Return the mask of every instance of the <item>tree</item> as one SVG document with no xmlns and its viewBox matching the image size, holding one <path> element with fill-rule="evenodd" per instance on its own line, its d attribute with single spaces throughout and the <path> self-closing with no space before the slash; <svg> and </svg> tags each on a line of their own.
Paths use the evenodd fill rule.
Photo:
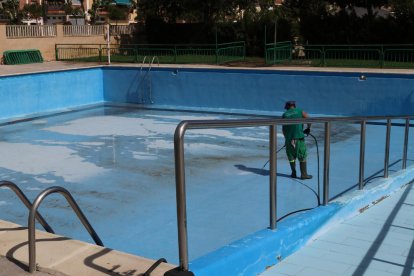
<svg viewBox="0 0 414 276">
<path fill-rule="evenodd" d="M 394 15 L 396 19 L 401 20 L 413 19 L 414 13 L 414 1 L 410 0 L 391 0 L 391 5 L 393 12 Z"/>
<path fill-rule="evenodd" d="M 69 0 L 68 1 L 64 3 L 63 8 L 66 16 L 66 20 L 68 20 L 68 17 L 73 14 L 73 9 L 72 2 L 73 1 Z"/>
<path fill-rule="evenodd" d="M 412 43 L 414 40 L 414 31 L 413 33 L 414 25 L 414 1 L 410 0 L 392 0 L 391 4 L 393 15 L 390 19 L 395 25 L 392 33 L 397 39 L 394 39 L 400 43 Z"/>
<path fill-rule="evenodd" d="M 43 13 L 43 8 L 40 4 L 36 3 L 31 3 L 33 4 L 25 4 L 22 10 L 23 16 L 27 21 L 35 19 L 37 24 L 39 20 L 42 17 Z"/>
<path fill-rule="evenodd" d="M 6 0 L 8 1 L 2 3 L 0 10 L 0 12 L 7 16 L 9 19 L 9 23 L 12 24 L 16 24 L 20 23 L 23 15 L 19 9 L 19 0 Z"/>
<path fill-rule="evenodd" d="M 99 10 L 101 7 L 102 6 L 102 2 L 98 0 L 93 0 L 93 2 L 91 7 L 92 8 L 88 10 L 88 14 L 90 15 L 90 22 L 94 25 L 99 17 Z"/>
<path fill-rule="evenodd" d="M 161 19 L 165 22 L 169 23 L 173 23 L 180 19 L 190 22 L 202 22 L 207 24 L 234 20 L 242 10 L 251 9 L 256 6 L 256 1 L 240 0 L 205 0 L 201 1 L 187 0 L 141 0 L 136 3 L 141 15 L 140 20 L 145 20 L 149 18 L 156 18 Z M 272 0 L 260 0 L 259 3 L 260 7 L 267 7 L 273 4 Z"/>
<path fill-rule="evenodd" d="M 116 25 L 118 25 L 118 21 L 121 20 L 125 20 L 126 18 L 126 12 L 125 10 L 120 8 L 116 6 L 109 6 L 108 13 L 109 11 L 109 19 L 116 21 Z"/>
<path fill-rule="evenodd" d="M 80 7 L 77 7 L 73 9 L 72 14 L 75 18 L 76 25 L 78 25 L 77 19 L 80 18 L 84 18 L 84 14 L 85 15 L 83 11 Z"/>
</svg>

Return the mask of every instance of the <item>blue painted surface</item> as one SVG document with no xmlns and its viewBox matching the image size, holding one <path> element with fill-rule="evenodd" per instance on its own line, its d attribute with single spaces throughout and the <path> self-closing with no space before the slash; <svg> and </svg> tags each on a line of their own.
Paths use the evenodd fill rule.
<svg viewBox="0 0 414 276">
<path fill-rule="evenodd" d="M 225 246 L 218 250 L 204 256 L 196 260 L 190 264 L 192 271 L 198 276 L 223 275 L 256 275 L 264 270 L 262 269 L 275 264 L 281 259 L 291 254 L 303 246 L 316 231 L 337 212 L 340 207 L 339 204 L 330 204 L 329 206 L 325 206 L 314 209 L 305 214 L 300 214 L 289 218 L 278 224 L 277 230 L 266 229 L 250 235 L 238 241 Z"/>
<path fill-rule="evenodd" d="M 104 102 L 103 94 L 102 69 L 88 69 L 86 70 L 78 70 L 59 72 L 55 72 L 36 74 L 29 74 L 18 76 L 14 76 L 0 77 L 0 120 L 5 119 L 28 116 L 34 114 L 56 111 L 60 111 L 67 108 L 72 108 L 92 104 Z"/>
<path fill-rule="evenodd" d="M 295 99 L 306 110 L 311 110 L 313 114 L 347 115 L 391 115 L 412 114 L 414 101 L 414 75 L 388 74 L 304 72 L 294 71 L 247 70 L 177 69 L 169 68 L 156 69 L 151 70 L 151 91 L 155 106 L 167 106 L 199 110 L 207 110 L 214 109 L 244 113 L 261 114 L 272 114 L 276 111 L 283 111 L 284 101 Z M 109 101 L 139 103 L 140 94 L 149 92 L 146 76 L 139 68 L 105 68 L 104 75 L 105 98 Z M 366 76 L 365 82 L 359 79 L 361 74 Z"/>
<path fill-rule="evenodd" d="M 414 99 L 414 75 L 397 74 L 348 73 L 303 72 L 297 71 L 246 70 L 229 69 L 225 70 L 169 68 L 153 68 L 149 74 L 139 68 L 103 67 L 105 68 L 87 69 L 4 77 L 0 77 L 0 96 L 2 100 L 0 107 L 0 118 L 8 118 L 74 107 L 106 101 L 124 103 L 140 103 L 142 94 L 146 100 L 144 106 L 177 109 L 229 112 L 272 115 L 282 112 L 285 101 L 294 99 L 306 110 L 311 110 L 313 114 L 349 115 L 397 115 L 413 113 Z M 152 94 L 153 105 L 149 103 L 149 90 Z M 366 76 L 365 82 L 358 79 L 361 74 Z"/>
<path fill-rule="evenodd" d="M 360 82 L 358 73 L 329 73 L 252 70 L 226 70 L 158 68 L 151 71 L 151 82 L 140 82 L 146 73 L 137 68 L 106 67 L 101 69 L 92 69 L 7 77 L 0 77 L 0 118 L 6 119 L 68 109 L 101 102 L 130 103 L 142 103 L 144 107 L 266 115 L 280 115 L 285 100 L 296 99 L 301 107 L 314 114 L 347 115 L 390 115 L 413 114 L 414 75 L 380 74 L 364 74 L 368 79 Z M 114 248 L 153 258 L 165 257 L 174 263 L 177 255 L 174 197 L 174 187 L 172 171 L 172 139 L 173 127 L 184 115 L 164 115 L 140 110 L 137 115 L 127 111 L 92 112 L 92 118 L 119 115 L 116 126 L 103 126 L 116 129 L 122 123 L 127 130 L 135 129 L 138 133 L 120 135 L 110 132 L 79 134 L 80 130 L 93 130 L 100 121 L 75 117 L 66 122 L 55 118 L 52 127 L 42 127 L 42 120 L 26 125 L 27 130 L 33 127 L 38 129 L 25 135 L 22 130 L 11 128 L 9 142 L 16 147 L 56 155 L 57 150 L 62 152 L 59 160 L 71 160 L 71 170 L 57 173 L 58 168 L 36 167 L 42 174 L 34 172 L 30 166 L 25 173 L 10 166 L 1 173 L 9 179 L 23 182 L 33 197 L 38 190 L 53 184 L 64 184 L 78 189 L 76 193 L 88 207 L 87 213 L 98 214 L 97 227 Z M 354 194 L 345 201 L 288 218 L 280 223 L 277 231 L 261 230 L 267 228 L 268 171 L 262 167 L 267 158 L 267 130 L 249 132 L 233 130 L 223 135 L 219 133 L 196 133 L 193 139 L 186 140 L 189 145 L 196 143 L 190 150 L 188 184 L 188 212 L 191 267 L 199 275 L 254 275 L 277 261 L 277 256 L 285 257 L 298 249 L 330 219 L 346 217 L 364 202 L 389 193 L 388 188 L 376 193 Z M 358 179 L 358 125 L 333 126 L 330 197 L 352 188 Z M 288 165 L 282 153 L 278 158 L 279 186 L 278 216 L 295 210 L 315 206 L 315 199 L 311 192 L 287 177 Z M 366 145 L 366 176 L 375 176 L 382 170 L 385 133 L 383 126 L 369 125 L 366 132 L 371 142 Z M 390 153 L 392 169 L 399 170 L 401 154 L 402 128 L 396 127 L 391 134 L 392 147 Z M 316 177 L 317 167 L 315 145 L 310 140 L 309 169 Z M 67 211 L 59 211 L 56 221 L 66 218 L 59 225 L 70 230 L 78 226 L 67 227 Z M 92 172 L 74 180 L 78 166 L 82 168 L 89 166 Z M 391 186 L 395 188 L 407 182 L 413 176 L 406 174 Z M 315 124 L 312 129 L 321 142 L 323 127 Z M 113 211 L 113 206 L 124 206 L 133 213 L 120 216 L 122 208 Z M 170 129 L 169 135 L 157 133 L 153 126 Z M 153 162 L 131 167 L 136 162 L 146 157 Z M 169 146 L 154 151 L 154 144 L 161 142 Z M 138 217 L 143 218 L 140 225 L 129 224 Z M 316 190 L 316 178 L 306 183 Z M 123 224 L 124 233 L 113 234 Z M 70 126 L 75 129 L 66 134 L 64 128 Z M 117 217 L 123 220 L 108 225 L 108 218 L 112 223 Z M 114 189 L 121 194 L 121 202 L 115 195 Z M 143 126 L 142 116 L 151 123 Z M 76 234 L 75 238 L 85 239 L 84 234 Z M 135 191 L 136 180 L 142 186 Z M 111 183 L 123 183 L 120 189 Z M 16 216 L 11 204 L 10 214 Z M 161 193 L 157 186 L 151 183 L 161 184 Z M 249 139 L 248 147 L 242 138 Z M 110 171 L 116 171 L 115 175 L 108 176 Z M 137 241 L 136 232 L 143 240 Z M 109 204 L 100 200 L 109 198 Z M 193 115 L 203 118 L 206 114 Z M 414 149 L 410 143 L 409 152 Z M 29 183 L 26 179 L 36 179 Z M 16 131 L 23 135 L 15 136 Z"/>
</svg>

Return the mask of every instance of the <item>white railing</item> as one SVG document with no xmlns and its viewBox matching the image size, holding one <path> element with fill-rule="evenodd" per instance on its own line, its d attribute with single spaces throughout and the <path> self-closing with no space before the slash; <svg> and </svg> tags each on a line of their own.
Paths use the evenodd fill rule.
<svg viewBox="0 0 414 276">
<path fill-rule="evenodd" d="M 31 26 L 19 25 L 7 25 L 6 28 L 6 37 L 9 38 L 21 38 L 42 37 L 53 37 L 57 36 L 57 29 L 55 25 L 35 25 Z"/>
<path fill-rule="evenodd" d="M 104 34 L 104 25 L 66 25 L 64 26 L 63 27 L 63 32 L 64 36 L 100 36 Z"/>
<path fill-rule="evenodd" d="M 132 34 L 133 32 L 133 25 L 111 25 L 110 28 L 110 35 L 117 35 L 128 34 Z"/>
</svg>

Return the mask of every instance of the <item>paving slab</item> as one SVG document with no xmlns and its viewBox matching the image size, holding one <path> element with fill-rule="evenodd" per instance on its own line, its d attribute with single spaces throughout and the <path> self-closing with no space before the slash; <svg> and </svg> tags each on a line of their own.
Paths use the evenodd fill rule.
<svg viewBox="0 0 414 276">
<path fill-rule="evenodd" d="M 18 265 L 4 257 L 0 257 L 0 276 L 30 276 L 28 275 L 35 276 L 48 276 L 52 275 L 54 276 L 58 276 L 58 274 L 51 274 L 46 272 L 42 272 L 36 271 L 36 272 L 32 274 L 26 271 L 25 268 Z"/>
<path fill-rule="evenodd" d="M 110 249 L 60 236 L 37 230 L 36 233 L 36 261 L 38 269 L 37 275 L 86 275 L 90 276 L 109 275 L 123 275 L 136 276 L 145 273 L 156 261 Z M 0 220 L 0 268 L 1 266 L 0 275 L 33 275 L 26 272 L 28 265 L 28 232 L 27 228 L 10 222 Z M 167 271 L 174 268 L 173 264 L 162 263 L 150 274 L 153 276 L 162 276 Z M 6 267 L 3 269 L 2 263 Z"/>
<path fill-rule="evenodd" d="M 194 64 L 160 64 L 159 67 L 178 68 L 196 68 L 237 69 L 260 70 L 305 71 L 330 72 L 347 72 L 370 73 L 385 73 L 408 74 L 412 74 L 412 69 L 374 68 L 347 68 L 325 67 L 311 67 L 289 66 L 274 66 L 252 67 L 247 67 L 239 66 L 235 67 L 222 65 Z M 0 65 L 0 76 L 43 72 L 85 68 L 89 68 L 105 66 L 137 67 L 139 68 L 144 65 L 140 63 L 112 63 L 108 66 L 106 63 L 86 62 L 51 61 L 50 62 L 16 65 Z"/>
<path fill-rule="evenodd" d="M 350 275 L 354 276 L 365 275 L 410 275 L 414 273 L 413 265 L 414 261 L 414 228 L 412 227 L 414 220 L 412 213 L 414 201 L 414 195 L 413 182 L 395 193 L 361 213 L 332 227 L 329 231 L 316 238 L 303 248 L 259 275 L 261 276 L 289 275 L 293 276 L 306 275 Z"/>
</svg>

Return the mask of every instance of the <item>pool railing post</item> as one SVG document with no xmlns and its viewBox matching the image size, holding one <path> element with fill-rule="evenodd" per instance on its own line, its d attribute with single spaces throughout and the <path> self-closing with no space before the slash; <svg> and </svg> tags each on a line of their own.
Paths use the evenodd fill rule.
<svg viewBox="0 0 414 276">
<path fill-rule="evenodd" d="M 269 179 L 270 183 L 269 190 L 270 195 L 269 199 L 270 203 L 270 229 L 276 229 L 276 213 L 277 199 L 276 195 L 277 179 L 277 155 L 276 151 L 277 145 L 277 128 L 274 124 L 269 126 L 269 137 L 270 161 L 270 175 Z"/>
<path fill-rule="evenodd" d="M 184 146 L 184 135 L 188 124 L 184 121 L 177 126 L 174 136 L 174 149 L 175 165 L 176 187 L 177 220 L 178 230 L 179 263 L 179 267 L 166 272 L 164 276 L 194 276 L 193 272 L 188 271 L 189 267 L 188 248 L 187 220 L 186 211 L 186 202 L 185 179 Z"/>
<path fill-rule="evenodd" d="M 391 124 L 391 119 L 387 119 L 386 139 L 385 149 L 384 166 L 384 178 L 388 178 L 389 173 L 388 172 L 389 162 L 390 146 L 390 142 Z"/>
<path fill-rule="evenodd" d="M 407 163 L 407 155 L 408 147 L 409 133 L 409 129 L 410 119 L 408 118 L 406 118 L 405 123 L 405 130 L 404 141 L 403 156 L 402 165 L 402 169 L 406 169 Z"/>
<path fill-rule="evenodd" d="M 324 175 L 323 182 L 323 204 L 324 206 L 328 205 L 329 201 L 329 173 L 330 153 L 330 122 L 328 121 L 329 122 L 325 122 L 325 131 L 324 152 L 324 166 L 323 177 Z"/>
<path fill-rule="evenodd" d="M 361 124 L 360 143 L 360 155 L 359 174 L 359 188 L 361 191 L 364 187 L 364 174 L 365 154 L 365 150 L 366 130 L 366 121 L 362 119 Z"/>
</svg>

